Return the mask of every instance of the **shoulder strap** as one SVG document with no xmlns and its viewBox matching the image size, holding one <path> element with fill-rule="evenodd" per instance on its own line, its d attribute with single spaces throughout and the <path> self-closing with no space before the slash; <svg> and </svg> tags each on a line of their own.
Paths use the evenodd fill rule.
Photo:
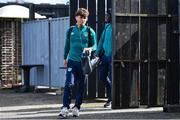
<svg viewBox="0 0 180 120">
<path fill-rule="evenodd" d="M 92 41 L 91 32 L 90 28 L 91 29 L 88 25 L 87 27 L 88 37 L 88 47 L 91 47 L 92 45 Z"/>
<path fill-rule="evenodd" d="M 71 26 L 69 29 L 68 34 L 68 38 L 70 42 L 70 36 L 72 31 L 74 27 L 75 26 Z"/>
<path fill-rule="evenodd" d="M 75 26 L 71 26 L 69 29 L 68 33 L 68 37 L 67 35 L 68 39 L 69 46 L 70 48 L 70 36 L 72 31 L 74 27 Z"/>
</svg>

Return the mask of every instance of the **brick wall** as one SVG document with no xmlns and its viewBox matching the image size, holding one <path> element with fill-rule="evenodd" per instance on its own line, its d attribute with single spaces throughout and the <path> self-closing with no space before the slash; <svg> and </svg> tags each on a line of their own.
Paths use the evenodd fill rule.
<svg viewBox="0 0 180 120">
<path fill-rule="evenodd" d="M 17 19 L 0 19 L 0 74 L 1 86 L 5 87 L 9 87 L 9 84 L 11 87 L 11 85 L 19 83 L 21 79 L 20 78 L 21 74 L 19 70 L 16 68 L 12 66 L 21 63 L 21 25 L 21 21 Z"/>
</svg>

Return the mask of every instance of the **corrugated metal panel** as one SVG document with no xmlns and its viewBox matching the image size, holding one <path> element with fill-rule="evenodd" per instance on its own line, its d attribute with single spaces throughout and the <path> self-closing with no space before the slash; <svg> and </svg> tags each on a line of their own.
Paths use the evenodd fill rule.
<svg viewBox="0 0 180 120">
<path fill-rule="evenodd" d="M 50 25 L 50 35 L 51 43 L 50 41 L 51 46 L 50 50 L 51 60 L 51 65 L 50 69 L 51 77 L 51 86 L 54 87 L 62 87 L 64 86 L 65 78 L 65 69 L 59 69 L 59 67 L 63 66 L 63 59 L 64 47 L 66 35 L 66 31 L 69 27 L 69 17 L 64 17 L 66 18 L 60 18 L 51 20 Z"/>
<path fill-rule="evenodd" d="M 47 20 L 43 20 L 45 21 L 38 21 L 23 23 L 23 39 L 22 43 L 23 59 L 23 64 L 44 64 L 44 69 L 37 69 L 35 68 L 31 69 L 30 80 L 31 81 L 30 84 L 33 85 L 43 85 L 48 86 L 49 84 L 49 29 L 48 24 L 49 24 Z"/>
<path fill-rule="evenodd" d="M 45 69 L 41 68 L 32 68 L 30 74 L 30 81 L 31 85 L 39 86 L 39 85 L 43 86 L 56 87 L 62 87 L 64 86 L 65 78 L 65 70 L 59 69 L 59 67 L 63 66 L 63 56 L 66 31 L 69 27 L 69 17 L 63 17 L 65 18 L 60 18 L 49 20 L 45 20 L 29 22 L 23 23 L 23 32 L 22 36 L 23 40 L 22 42 L 23 46 L 22 45 L 23 57 L 23 64 L 43 64 Z"/>
</svg>

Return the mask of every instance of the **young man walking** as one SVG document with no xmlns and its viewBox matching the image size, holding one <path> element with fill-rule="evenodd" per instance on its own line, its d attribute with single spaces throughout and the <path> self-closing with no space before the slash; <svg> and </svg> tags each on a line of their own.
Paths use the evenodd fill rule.
<svg viewBox="0 0 180 120">
<path fill-rule="evenodd" d="M 76 22 L 77 22 L 75 26 L 73 26 L 67 30 L 66 37 L 66 41 L 64 49 L 64 66 L 67 67 L 66 75 L 66 79 L 65 83 L 63 101 L 63 106 L 61 109 L 59 116 L 66 117 L 68 116 L 70 111 L 69 112 L 71 101 L 71 92 L 73 85 L 77 85 L 78 83 L 78 88 L 76 92 L 75 100 L 75 104 L 73 108 L 72 109 L 72 115 L 75 117 L 79 116 L 79 111 L 81 107 L 83 97 L 84 89 L 84 81 L 85 77 L 82 70 L 81 59 L 81 54 L 88 51 L 89 53 L 92 51 L 96 50 L 97 45 L 96 42 L 96 35 L 93 29 L 85 25 L 87 21 L 89 14 L 88 10 L 83 8 L 79 8 L 76 12 L 75 16 Z M 74 80 L 74 84 L 73 82 Z"/>
<path fill-rule="evenodd" d="M 108 99 L 106 103 L 105 102 L 104 107 L 111 107 L 112 96 L 111 92 L 112 86 L 111 70 L 112 66 L 112 62 L 111 58 L 112 54 L 112 31 L 111 16 L 111 12 L 109 9 L 106 13 L 105 17 L 105 21 L 106 23 L 103 31 L 100 38 L 97 49 L 95 53 L 95 56 L 100 57 L 101 63 L 99 66 L 99 77 L 100 75 L 99 79 L 102 80 L 106 88 L 107 95 Z"/>
</svg>

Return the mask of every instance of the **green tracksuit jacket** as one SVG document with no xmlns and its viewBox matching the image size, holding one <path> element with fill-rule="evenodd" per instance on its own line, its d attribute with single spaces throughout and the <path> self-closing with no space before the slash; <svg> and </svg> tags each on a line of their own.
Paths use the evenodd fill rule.
<svg viewBox="0 0 180 120">
<path fill-rule="evenodd" d="M 105 26 L 100 38 L 96 52 L 96 55 L 100 55 L 99 54 L 102 49 L 104 49 L 104 55 L 107 56 L 111 56 L 112 54 L 112 25 L 110 23 L 106 23 L 108 24 L 105 24 Z"/>
<path fill-rule="evenodd" d="M 77 25 L 75 25 L 72 30 L 70 34 L 70 40 L 67 39 L 69 39 L 68 35 L 69 31 L 69 29 L 67 30 L 66 35 L 66 40 L 64 50 L 64 59 L 71 59 L 71 60 L 80 62 L 81 60 L 81 55 L 83 51 L 83 49 L 88 47 L 88 41 L 89 39 L 88 34 L 89 36 L 87 26 L 85 25 L 80 28 L 79 29 Z M 96 35 L 93 29 L 91 27 L 90 30 L 90 34 L 91 42 L 92 46 L 90 46 L 94 52 L 96 50 L 97 44 L 96 39 Z"/>
</svg>

